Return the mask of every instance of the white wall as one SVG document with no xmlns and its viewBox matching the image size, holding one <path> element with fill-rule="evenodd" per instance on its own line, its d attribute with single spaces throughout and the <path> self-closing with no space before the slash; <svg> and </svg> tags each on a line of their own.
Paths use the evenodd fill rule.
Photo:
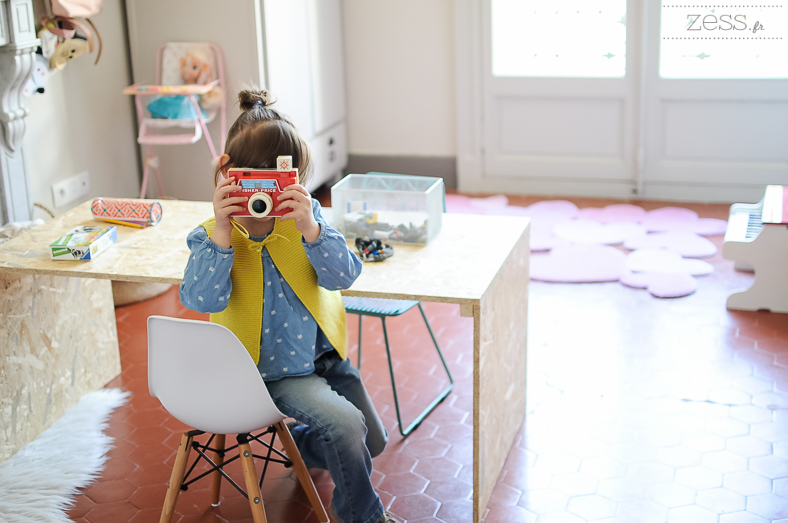
<svg viewBox="0 0 788 523">
<path fill-rule="evenodd" d="M 414 0 L 342 0 L 347 90 L 349 152 L 357 154 L 455 156 L 455 94 L 454 17 L 452 0 L 431 0 L 425 3 Z M 97 196 L 133 197 L 138 195 L 139 187 L 135 125 L 130 100 L 119 92 L 130 83 L 121 0 L 105 0 L 102 14 L 93 18 L 104 40 L 104 50 L 99 65 L 93 66 L 95 54 L 81 57 L 50 77 L 43 93 L 24 100 L 29 110 L 25 147 L 33 190 L 33 200 L 62 213 L 80 202 L 74 202 L 54 209 L 50 184 L 87 170 L 91 175 L 91 193 L 81 201 Z M 190 147 L 190 153 L 200 157 L 200 175 L 210 171 L 208 149 L 202 143 Z M 194 189 L 210 194 L 210 175 L 205 175 L 205 183 Z M 37 209 L 36 216 L 45 217 Z"/>
<path fill-rule="evenodd" d="M 23 100 L 30 112 L 26 120 L 25 148 L 29 174 L 33 188 L 33 201 L 43 204 L 59 214 L 86 200 L 97 196 L 134 197 L 139 195 L 139 178 L 137 161 L 136 132 L 129 97 L 120 93 L 130 82 L 121 0 L 104 0 L 103 12 L 91 18 L 103 37 L 103 52 L 99 63 L 94 66 L 96 52 L 79 57 L 62 70 L 50 76 L 43 93 Z M 91 194 L 55 209 L 50 185 L 86 170 L 90 173 Z M 36 208 L 35 217 L 47 218 L 45 214 Z"/>
<path fill-rule="evenodd" d="M 441 156 L 455 156 L 456 149 L 454 9 L 452 0 L 343 0 L 343 17 L 348 117 L 348 149 L 350 154 Z"/>
</svg>

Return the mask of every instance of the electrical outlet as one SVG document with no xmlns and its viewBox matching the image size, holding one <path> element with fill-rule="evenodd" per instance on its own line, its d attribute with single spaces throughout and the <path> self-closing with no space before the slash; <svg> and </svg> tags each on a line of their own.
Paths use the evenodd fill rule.
<svg viewBox="0 0 788 523">
<path fill-rule="evenodd" d="M 86 171 L 83 172 L 59 182 L 52 184 L 52 190 L 54 206 L 59 207 L 71 202 L 89 193 L 90 189 L 90 184 L 89 173 Z"/>
</svg>

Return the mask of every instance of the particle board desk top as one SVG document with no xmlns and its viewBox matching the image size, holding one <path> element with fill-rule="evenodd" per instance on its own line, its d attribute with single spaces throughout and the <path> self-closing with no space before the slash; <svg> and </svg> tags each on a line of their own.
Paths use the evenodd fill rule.
<svg viewBox="0 0 788 523">
<path fill-rule="evenodd" d="M 426 246 L 417 246 L 394 244 L 395 255 L 382 263 L 366 263 L 360 276 L 349 290 L 342 292 L 347 295 L 383 297 L 468 304 L 478 303 L 511 251 L 527 230 L 530 221 L 523 217 L 443 214 L 441 233 Z M 0 271 L 140 282 L 180 283 L 189 254 L 185 238 L 195 226 L 213 215 L 212 202 L 162 200 L 163 218 L 158 225 L 141 229 L 118 225 L 118 242 L 92 261 L 56 261 L 50 259 L 49 244 L 76 226 L 104 224 L 91 219 L 90 200 L 0 246 Z M 324 214 L 330 221 L 330 208 L 324 208 Z"/>
</svg>

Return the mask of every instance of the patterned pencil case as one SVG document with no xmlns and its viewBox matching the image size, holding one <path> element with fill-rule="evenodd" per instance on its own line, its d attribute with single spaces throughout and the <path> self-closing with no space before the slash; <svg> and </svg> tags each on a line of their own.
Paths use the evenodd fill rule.
<svg viewBox="0 0 788 523">
<path fill-rule="evenodd" d="M 95 219 L 111 222 L 116 221 L 143 226 L 155 225 L 161 220 L 163 212 L 161 204 L 158 200 L 126 199 L 107 199 L 99 197 L 94 200 L 92 204 L 92 214 Z"/>
</svg>

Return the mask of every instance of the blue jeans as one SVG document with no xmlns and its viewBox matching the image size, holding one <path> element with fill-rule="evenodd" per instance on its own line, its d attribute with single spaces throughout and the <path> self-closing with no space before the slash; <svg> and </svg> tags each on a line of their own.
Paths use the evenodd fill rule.
<svg viewBox="0 0 788 523">
<path fill-rule="evenodd" d="M 334 350 L 315 360 L 315 371 L 311 375 L 288 377 L 265 383 L 273 400 L 282 413 L 304 424 L 293 428 L 292 433 L 295 442 L 307 467 L 328 470 L 335 484 L 332 503 L 338 515 L 346 523 L 378 523 L 384 513 L 382 504 L 370 481 L 372 458 L 381 454 L 388 442 L 388 435 L 362 382 L 359 371 L 351 364 L 349 359 L 342 360 Z"/>
</svg>

